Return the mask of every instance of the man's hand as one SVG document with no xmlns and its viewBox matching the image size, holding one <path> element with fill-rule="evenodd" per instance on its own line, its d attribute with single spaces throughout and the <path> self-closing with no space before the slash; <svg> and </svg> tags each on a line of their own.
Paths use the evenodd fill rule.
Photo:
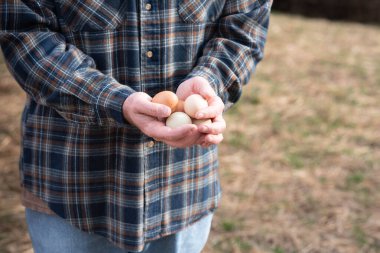
<svg viewBox="0 0 380 253">
<path fill-rule="evenodd" d="M 164 105 L 151 102 L 152 98 L 148 94 L 141 92 L 136 92 L 131 95 L 124 101 L 123 108 L 123 114 L 126 120 L 141 130 L 146 135 L 155 139 L 155 140 L 164 142 L 169 145 L 175 147 L 188 147 L 197 144 L 202 137 L 196 126 L 192 124 L 186 125 L 173 129 L 164 125 L 166 124 L 158 119 L 161 118 L 165 118 L 169 116 L 171 112 L 170 108 Z"/>
<path fill-rule="evenodd" d="M 205 78 L 201 77 L 194 77 L 181 83 L 176 92 L 179 99 L 184 100 L 192 94 L 198 94 L 205 98 L 210 106 L 200 111 L 196 115 L 196 119 L 212 119 L 212 124 L 207 126 L 203 125 L 198 127 L 198 131 L 202 133 L 202 137 L 196 143 L 206 147 L 213 144 L 219 144 L 223 139 L 223 132 L 226 128 L 226 123 L 224 119 L 222 114 L 224 109 L 224 104 L 220 97 L 218 97 L 213 89 Z"/>
</svg>

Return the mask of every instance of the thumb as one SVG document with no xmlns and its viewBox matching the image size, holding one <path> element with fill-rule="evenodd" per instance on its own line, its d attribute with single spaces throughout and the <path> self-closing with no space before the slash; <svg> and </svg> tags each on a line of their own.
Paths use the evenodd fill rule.
<svg viewBox="0 0 380 253">
<path fill-rule="evenodd" d="M 193 83 L 196 93 L 197 93 L 202 96 L 207 100 L 211 99 L 211 98 L 216 96 L 216 94 L 214 90 L 207 79 L 203 77 L 199 76 L 196 77 L 192 79 Z"/>
<path fill-rule="evenodd" d="M 140 112 L 146 115 L 147 115 L 159 118 L 165 118 L 171 115 L 171 110 L 168 106 L 156 103 L 154 103 L 150 101 L 147 101 L 143 103 L 142 104 L 139 110 L 140 110 Z"/>
</svg>

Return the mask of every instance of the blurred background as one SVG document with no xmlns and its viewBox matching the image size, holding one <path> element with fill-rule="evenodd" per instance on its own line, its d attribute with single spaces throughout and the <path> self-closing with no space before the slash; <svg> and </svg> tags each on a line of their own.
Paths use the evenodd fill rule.
<svg viewBox="0 0 380 253">
<path fill-rule="evenodd" d="M 204 253 L 370 253 L 380 252 L 380 18 L 380 0 L 277 0 L 274 6 L 264 60 L 259 66 L 249 85 L 245 86 L 243 98 L 226 113 L 228 128 L 220 148 L 221 166 L 220 171 L 224 193 L 222 204 L 216 214 L 208 244 Z M 18 159 L 20 142 L 19 133 L 20 114 L 23 106 L 24 94 L 7 71 L 0 57 L 0 253 L 32 253 L 24 219 L 24 211 L 19 199 Z"/>
</svg>

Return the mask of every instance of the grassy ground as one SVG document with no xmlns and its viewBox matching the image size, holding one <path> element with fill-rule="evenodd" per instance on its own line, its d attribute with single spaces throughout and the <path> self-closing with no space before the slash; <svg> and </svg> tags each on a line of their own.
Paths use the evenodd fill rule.
<svg viewBox="0 0 380 253">
<path fill-rule="evenodd" d="M 224 194 L 222 204 L 216 215 L 205 253 L 335 253 L 380 252 L 380 27 L 347 23 L 337 23 L 315 19 L 307 19 L 274 14 L 272 18 L 265 59 L 259 66 L 252 84 L 246 87 L 242 100 L 226 114 L 228 125 L 224 143 L 220 146 L 221 164 L 221 175 Z M 0 174 L 0 252 L 31 252 L 23 218 L 23 211 L 18 198 L 18 176 L 17 172 L 19 119 L 24 96 L 5 70 L 4 66 L 0 64 Z"/>
</svg>

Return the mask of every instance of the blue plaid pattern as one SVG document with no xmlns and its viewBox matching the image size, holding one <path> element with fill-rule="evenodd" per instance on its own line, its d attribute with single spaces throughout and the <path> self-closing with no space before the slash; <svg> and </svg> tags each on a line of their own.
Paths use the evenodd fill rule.
<svg viewBox="0 0 380 253">
<path fill-rule="evenodd" d="M 28 97 L 22 119 L 22 148 L 20 164 L 22 186 L 48 204 L 52 211 L 80 229 L 102 235 L 120 247 L 140 251 L 146 242 L 174 233 L 196 221 L 217 207 L 220 197 L 220 188 L 218 173 L 217 147 L 204 148 L 197 146 L 182 149 L 171 147 L 159 142 L 149 145 L 153 141 L 123 119 L 121 108 L 124 101 L 132 92 L 143 91 L 152 96 L 162 90 L 175 90 L 182 81 L 193 76 L 202 76 L 209 80 L 214 89 L 228 106 L 239 99 L 243 85 L 247 83 L 251 74 L 262 57 L 267 32 L 271 0 L 151 0 L 147 1 L 99 0 L 22 0 L 3 0 L 0 4 L 0 44 L 9 69 Z M 148 50 L 152 52 L 151 57 L 147 57 Z"/>
</svg>

